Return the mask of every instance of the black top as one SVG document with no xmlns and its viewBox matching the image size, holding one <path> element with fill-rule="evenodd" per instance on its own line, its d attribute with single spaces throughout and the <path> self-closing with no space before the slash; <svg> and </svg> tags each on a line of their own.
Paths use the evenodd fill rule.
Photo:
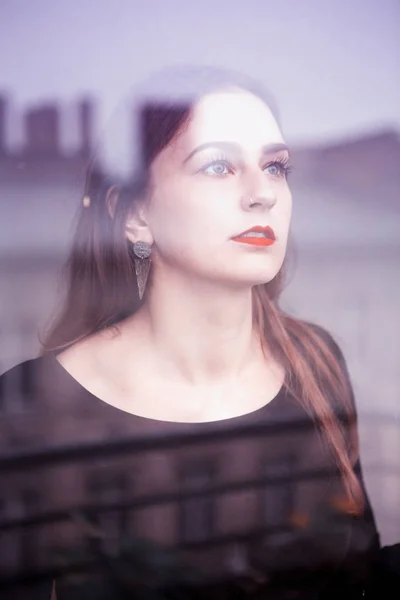
<svg viewBox="0 0 400 600">
<path fill-rule="evenodd" d="M 50 600 L 52 581 L 56 581 L 57 599 L 98 598 L 284 598 L 327 598 L 345 589 L 361 589 L 380 546 L 367 495 L 365 513 L 360 517 L 351 516 L 346 509 L 345 494 L 339 473 L 329 448 L 314 422 L 284 386 L 269 404 L 245 416 L 207 423 L 174 423 L 139 417 L 115 408 L 90 393 L 63 368 L 52 354 L 19 364 L 0 377 L 1 442 L 1 534 L 0 568 L 3 590 L 2 597 Z M 342 354 L 330 336 L 320 329 L 327 338 L 348 375 Z M 30 585 L 18 591 L 10 587 L 14 577 Z M 77 577 L 74 564 L 92 564 Z M 365 492 L 359 461 L 355 471 Z M 332 409 L 336 411 L 341 399 L 330 398 Z"/>
</svg>

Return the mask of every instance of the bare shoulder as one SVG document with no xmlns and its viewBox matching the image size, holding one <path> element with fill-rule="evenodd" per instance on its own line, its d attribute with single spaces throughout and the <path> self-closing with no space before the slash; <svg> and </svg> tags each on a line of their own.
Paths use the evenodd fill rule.
<svg viewBox="0 0 400 600">
<path fill-rule="evenodd" d="M 115 345 L 115 340 L 117 336 L 117 332 L 111 329 L 99 332 L 81 340 L 72 345 L 57 355 L 58 362 L 72 375 L 79 381 L 88 379 L 92 380 L 99 377 L 99 362 L 103 363 L 107 362 L 107 355 L 110 351 L 110 346 Z"/>
<path fill-rule="evenodd" d="M 95 344 L 95 340 L 91 338 L 86 338 L 73 344 L 66 349 L 62 351 L 57 355 L 57 359 L 60 364 L 69 371 L 77 369 L 80 366 L 88 366 L 91 361 Z"/>
<path fill-rule="evenodd" d="M 110 327 L 94 334 L 72 345 L 57 356 L 57 360 L 66 371 L 81 385 L 94 395 L 109 403 L 119 405 L 124 397 L 131 396 L 139 384 L 137 380 L 141 378 L 143 359 L 143 346 L 132 343 L 126 329 L 122 327 Z M 132 369 L 133 364 L 136 368 Z"/>
</svg>

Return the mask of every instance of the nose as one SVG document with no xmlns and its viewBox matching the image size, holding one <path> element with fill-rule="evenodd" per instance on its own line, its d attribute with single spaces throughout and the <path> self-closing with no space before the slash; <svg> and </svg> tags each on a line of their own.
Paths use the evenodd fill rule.
<svg viewBox="0 0 400 600">
<path fill-rule="evenodd" d="M 243 210 L 250 211 L 262 211 L 266 209 L 269 210 L 275 206 L 277 199 L 276 191 L 266 179 L 264 174 L 262 174 L 263 181 L 258 180 L 251 182 L 254 184 L 246 186 L 246 193 L 243 194 L 241 201 Z"/>
</svg>

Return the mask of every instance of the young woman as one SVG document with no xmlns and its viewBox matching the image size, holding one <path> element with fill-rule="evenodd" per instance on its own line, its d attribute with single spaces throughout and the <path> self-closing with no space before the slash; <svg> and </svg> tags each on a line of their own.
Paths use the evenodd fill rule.
<svg viewBox="0 0 400 600">
<path fill-rule="evenodd" d="M 132 176 L 122 181 L 105 175 L 95 161 L 89 171 L 72 251 L 67 266 L 67 300 L 45 341 L 42 356 L 18 366 L 2 376 L 3 382 L 29 369 L 31 388 L 47 411 L 52 446 L 65 440 L 65 419 L 71 423 L 72 410 L 93 414 L 77 441 L 105 440 L 106 433 L 93 434 L 99 420 L 124 434 L 135 435 L 215 432 L 224 441 L 217 451 L 215 445 L 180 446 L 169 459 L 175 466 L 183 459 L 189 473 L 194 464 L 212 464 L 205 480 L 217 486 L 232 480 L 232 473 L 250 481 L 262 462 L 262 473 L 285 473 L 280 486 L 271 485 L 263 491 L 271 534 L 261 539 L 244 536 L 266 525 L 265 511 L 253 495 L 227 494 L 215 499 L 216 525 L 208 537 L 242 534 L 240 545 L 241 579 L 228 566 L 233 546 L 202 548 L 199 584 L 185 587 L 185 597 L 211 597 L 211 582 L 218 575 L 232 586 L 229 598 L 257 594 L 261 597 L 332 597 L 342 590 L 361 598 L 379 543 L 360 468 L 354 400 L 343 355 L 332 337 L 323 329 L 286 315 L 277 304 L 282 287 L 292 204 L 289 185 L 290 155 L 274 105 L 257 87 L 243 77 L 213 69 L 173 69 L 151 79 L 137 107 L 138 157 Z M 178 543 L 173 508 L 158 521 L 151 517 L 147 530 L 140 518 L 142 537 Z M 265 424 L 265 434 L 238 440 L 236 446 L 225 434 L 251 424 Z M 175 471 L 163 466 L 157 473 L 163 492 L 176 491 Z M 134 478 L 139 489 L 147 474 L 140 467 Z M 68 486 L 61 492 L 66 504 L 73 502 Z M 315 472 L 311 481 L 297 477 L 308 470 Z M 300 431 L 290 426 L 299 421 L 308 425 Z M 207 542 L 208 526 L 204 525 L 202 542 Z M 58 598 L 62 598 L 62 584 L 56 584 Z"/>
</svg>

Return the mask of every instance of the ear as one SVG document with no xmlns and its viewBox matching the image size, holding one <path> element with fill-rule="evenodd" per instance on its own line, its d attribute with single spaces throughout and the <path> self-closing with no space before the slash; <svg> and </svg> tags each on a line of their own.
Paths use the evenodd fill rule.
<svg viewBox="0 0 400 600">
<path fill-rule="evenodd" d="M 128 216 L 125 229 L 126 236 L 133 244 L 139 241 L 144 241 L 153 246 L 154 240 L 145 213 L 145 207 L 143 202 L 137 201 Z"/>
<path fill-rule="evenodd" d="M 106 203 L 108 212 L 112 220 L 113 218 L 114 220 L 115 213 L 120 191 L 119 190 L 118 186 L 114 185 L 108 189 L 106 196 Z"/>
<path fill-rule="evenodd" d="M 126 223 L 125 232 L 128 239 L 133 243 L 140 241 L 144 241 L 152 245 L 154 240 L 151 234 L 150 229 L 145 218 L 144 209 L 144 202 L 138 199 L 133 205 L 132 209 L 129 213 Z M 114 218 L 117 204 L 120 192 L 118 186 L 114 185 L 107 190 L 106 201 L 107 209 L 109 214 L 112 219 Z"/>
</svg>

